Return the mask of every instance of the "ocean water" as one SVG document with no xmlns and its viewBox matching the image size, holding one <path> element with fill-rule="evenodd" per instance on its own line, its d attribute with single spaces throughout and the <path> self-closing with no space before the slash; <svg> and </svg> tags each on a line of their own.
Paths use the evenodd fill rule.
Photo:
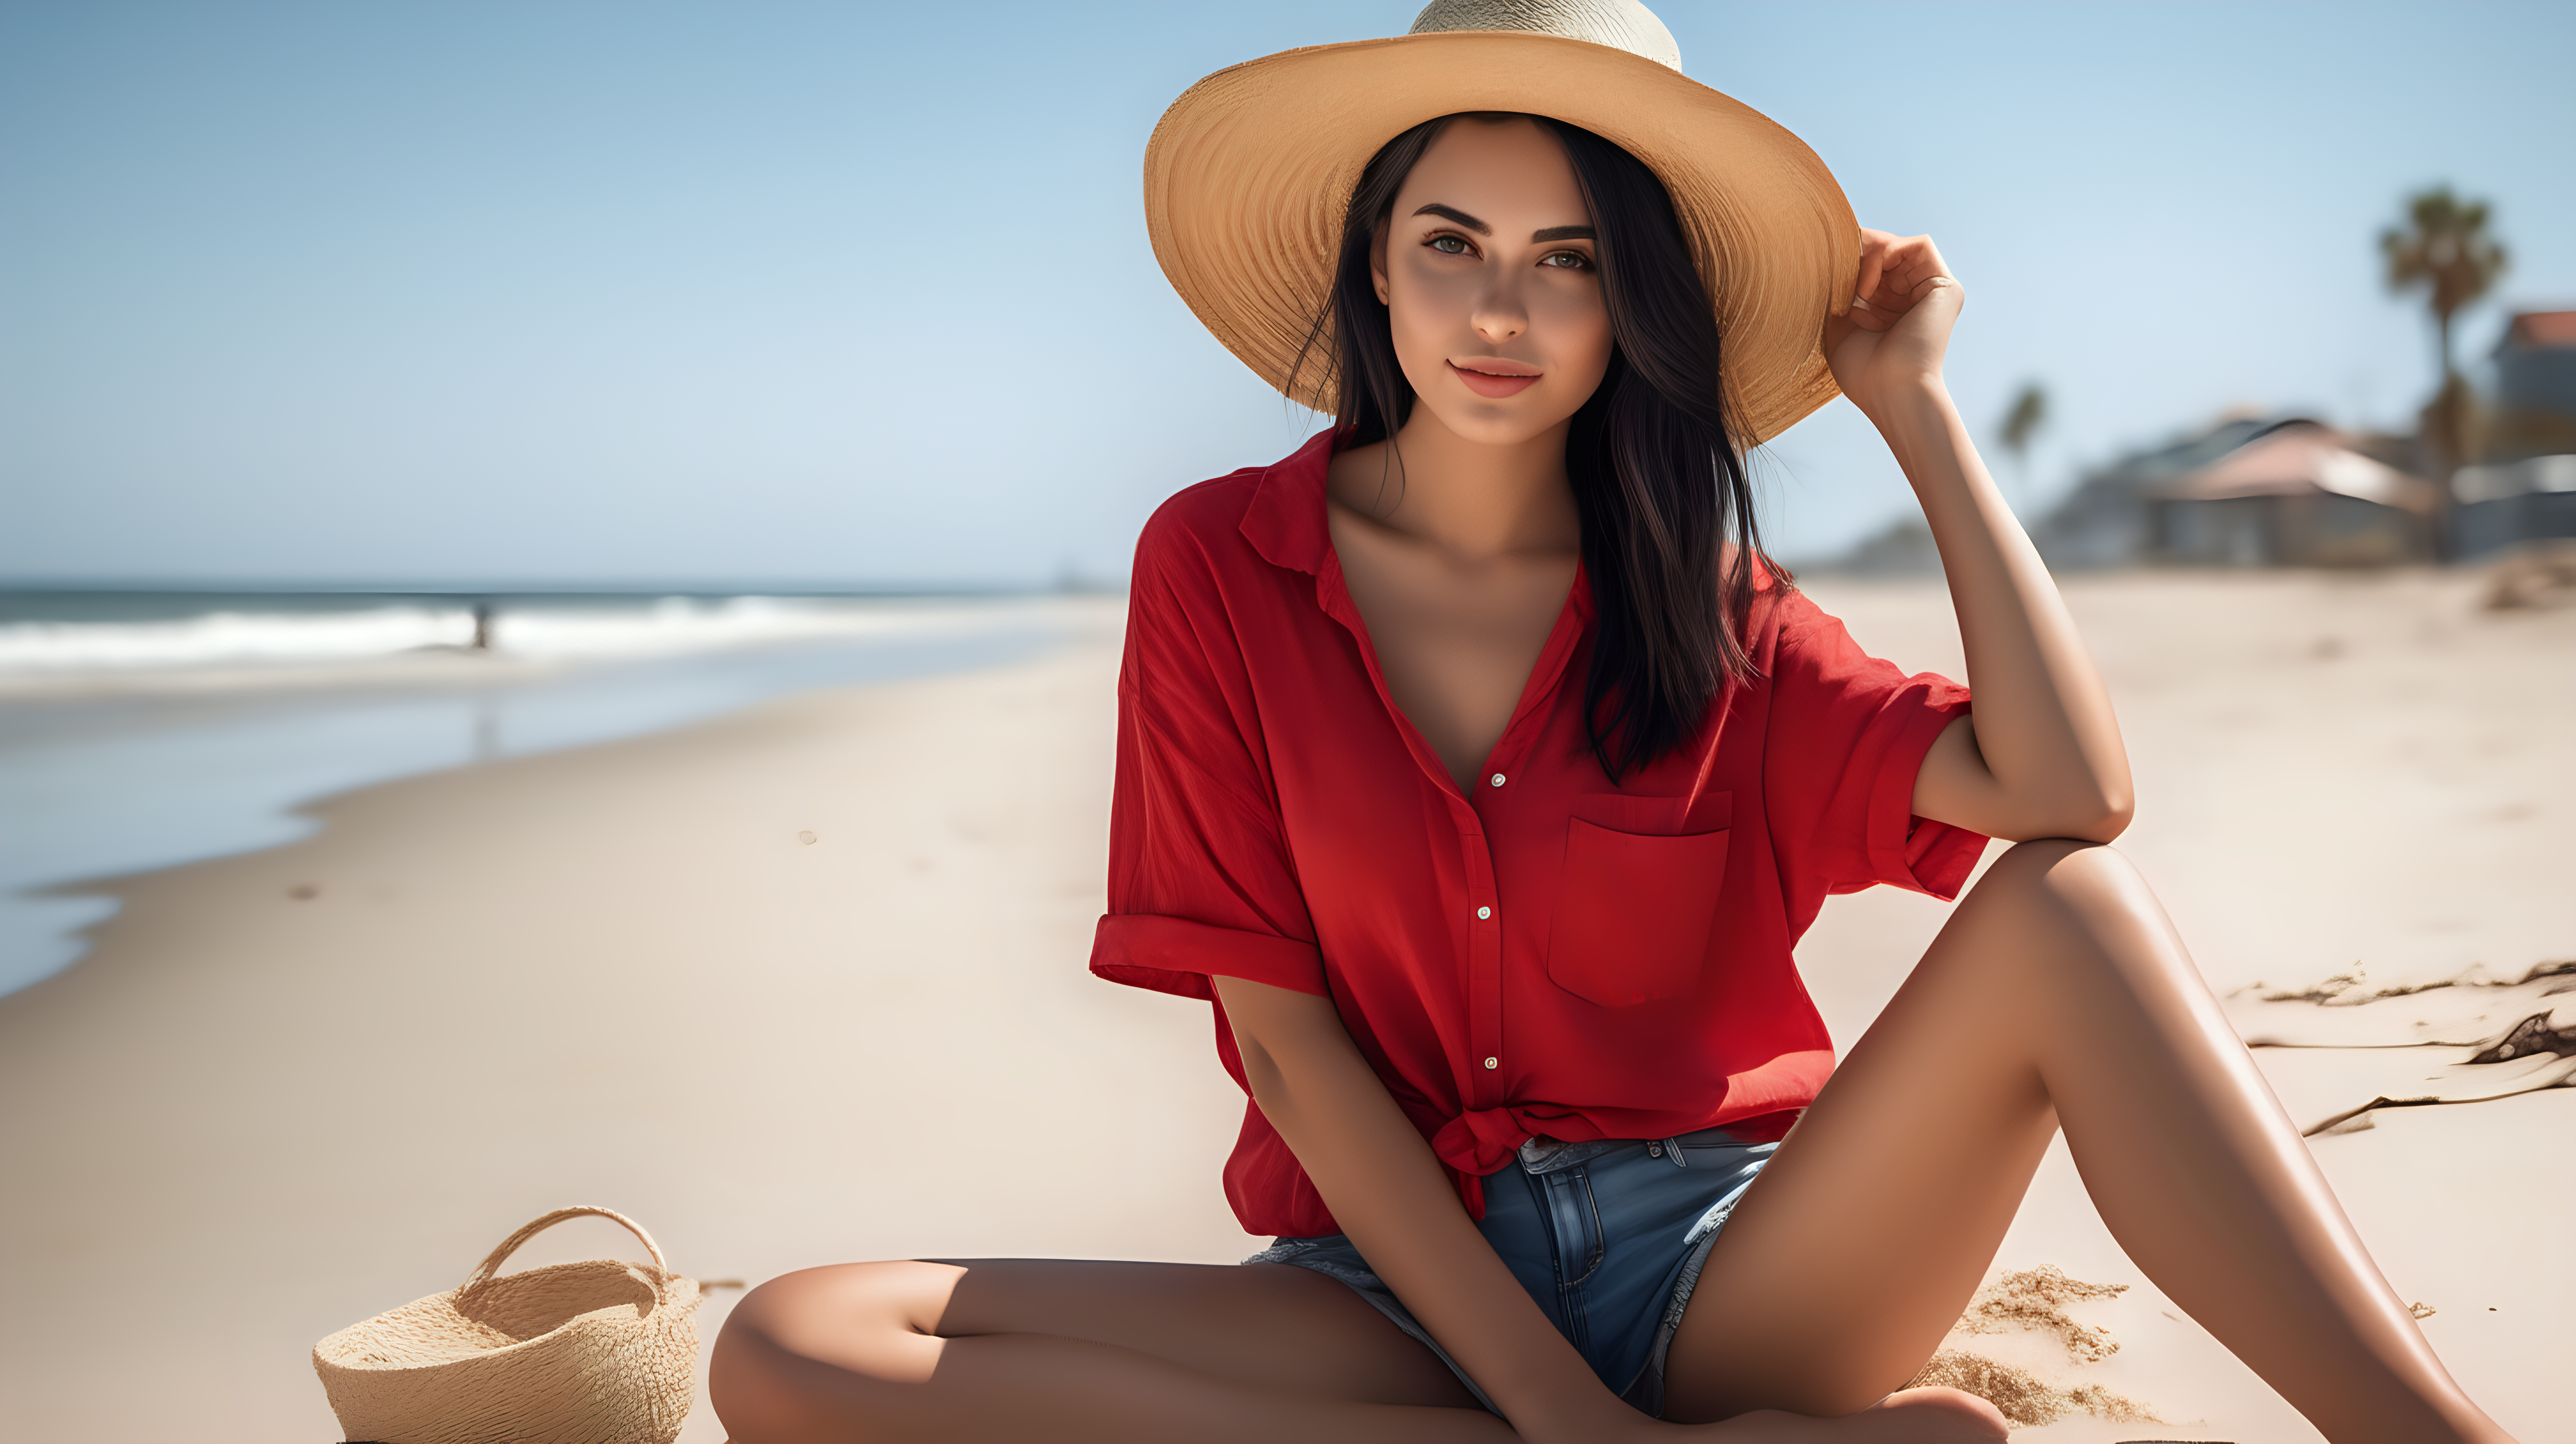
<svg viewBox="0 0 2576 1444">
<path fill-rule="evenodd" d="M 390 778 L 663 730 L 810 688 L 963 670 L 1038 654 L 1076 627 L 1101 625 L 1103 602 L 1039 597 L 909 598 L 558 596 L 490 598 L 478 649 L 475 600 L 434 596 L 0 592 L 0 993 L 15 991 L 76 963 L 115 901 L 79 892 L 80 883 L 285 843 L 314 829 L 303 803 Z"/>
</svg>

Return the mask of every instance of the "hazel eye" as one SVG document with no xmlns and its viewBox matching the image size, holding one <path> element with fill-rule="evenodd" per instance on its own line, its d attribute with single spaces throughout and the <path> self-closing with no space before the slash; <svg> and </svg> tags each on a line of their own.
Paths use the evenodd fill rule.
<svg viewBox="0 0 2576 1444">
<path fill-rule="evenodd" d="M 1447 255 L 1462 255 L 1467 253 L 1468 249 L 1467 243 L 1459 236 L 1447 234 L 1434 236 L 1427 244 L 1433 249 Z"/>
<path fill-rule="evenodd" d="M 1592 262 L 1580 253 L 1560 250 L 1541 259 L 1541 265 L 1570 270 L 1583 271 L 1592 269 Z"/>
</svg>

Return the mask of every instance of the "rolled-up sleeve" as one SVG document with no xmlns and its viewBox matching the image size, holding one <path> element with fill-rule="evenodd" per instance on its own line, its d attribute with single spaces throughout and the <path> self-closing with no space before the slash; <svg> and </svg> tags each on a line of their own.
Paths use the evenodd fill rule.
<svg viewBox="0 0 2576 1444">
<path fill-rule="evenodd" d="M 1956 896 L 1984 850 L 1986 836 L 1912 814 L 1911 800 L 1922 761 L 1941 732 L 1971 709 L 1967 687 L 1935 674 L 1908 675 L 1863 651 L 1840 623 L 1795 591 L 1783 596 L 1770 678 L 1774 694 L 1765 772 L 1778 853 L 1787 868 L 1837 894 L 1884 883 L 1948 899 Z"/>
<path fill-rule="evenodd" d="M 1119 691 L 1119 727 L 1109 849 L 1108 911 L 1098 925 L 1090 970 L 1115 982 L 1212 1001 L 1212 976 L 1229 976 L 1322 996 L 1328 991 L 1311 921 L 1282 835 L 1251 685 L 1213 573 L 1189 532 L 1158 516 L 1139 541 Z"/>
</svg>

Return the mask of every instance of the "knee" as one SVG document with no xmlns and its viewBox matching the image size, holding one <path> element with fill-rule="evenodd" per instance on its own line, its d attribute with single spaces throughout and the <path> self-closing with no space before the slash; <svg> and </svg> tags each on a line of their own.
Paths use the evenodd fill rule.
<svg viewBox="0 0 2576 1444">
<path fill-rule="evenodd" d="M 855 1367 L 879 1351 L 875 1346 L 888 1334 L 926 1339 L 934 1337 L 951 1288 L 964 1271 L 956 1266 L 919 1261 L 890 1261 L 816 1267 L 781 1275 L 751 1290 L 732 1310 L 718 1339 L 717 1354 L 764 1354 Z"/>
<path fill-rule="evenodd" d="M 746 1434 L 747 1420 L 774 1414 L 793 1385 L 800 1365 L 812 1362 L 810 1353 L 797 1345 L 814 1334 L 821 1302 L 818 1276 L 828 1271 L 814 1268 L 782 1276 L 751 1289 L 729 1312 L 710 1355 L 708 1385 L 712 1405 L 738 1436 Z"/>
<path fill-rule="evenodd" d="M 2063 981 L 2094 979 L 2134 991 L 2203 986 L 2176 931 L 2144 876 L 2128 858 L 2110 845 L 2047 838 L 2018 844 L 1997 859 L 1977 885 L 1976 896 L 1988 919 L 2001 924 L 2000 937 L 2023 945 L 2002 950 L 2023 959 L 2043 977 Z"/>
<path fill-rule="evenodd" d="M 1976 894 L 2025 910 L 2035 910 L 2056 921 L 2089 929 L 2124 925 L 2141 918 L 2162 919 L 2162 911 L 2144 877 L 2130 860 L 2111 845 L 2064 839 L 2040 839 L 2015 844 L 1997 859 L 1977 885 Z"/>
<path fill-rule="evenodd" d="M 740 1355 L 754 1347 L 761 1352 L 784 1349 L 793 1353 L 782 1341 L 810 1333 L 809 1318 L 822 1310 L 832 1290 L 829 1277 L 836 1269 L 819 1268 L 796 1271 L 770 1280 L 750 1289 L 728 1314 L 714 1352 L 714 1362 L 719 1368 L 729 1354 Z"/>
<path fill-rule="evenodd" d="M 707 1385 L 710 1405 L 733 1439 L 751 1441 L 792 1436 L 803 1411 L 797 1407 L 801 1392 L 797 1357 L 779 1344 L 782 1316 L 795 1311 L 801 1289 L 794 1274 L 752 1288 L 729 1312 L 709 1356 Z"/>
<path fill-rule="evenodd" d="M 938 1312 L 959 1270 L 949 1266 L 908 1261 L 830 1266 L 785 1274 L 750 1291 L 731 1311 L 718 1336 L 709 1361 L 709 1400 L 738 1440 L 791 1434 L 830 1396 L 871 1393 L 883 1386 L 917 1382 L 936 1364 Z"/>
</svg>

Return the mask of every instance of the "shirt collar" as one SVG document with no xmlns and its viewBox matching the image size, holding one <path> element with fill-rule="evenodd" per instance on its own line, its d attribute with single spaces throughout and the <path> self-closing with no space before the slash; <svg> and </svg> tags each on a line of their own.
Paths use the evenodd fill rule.
<svg viewBox="0 0 2576 1444">
<path fill-rule="evenodd" d="M 1333 448 L 1334 433 L 1328 429 L 1313 436 L 1289 457 L 1265 469 L 1240 528 L 1257 553 L 1275 566 L 1320 575 L 1331 547 L 1324 502 L 1324 484 Z"/>
</svg>

